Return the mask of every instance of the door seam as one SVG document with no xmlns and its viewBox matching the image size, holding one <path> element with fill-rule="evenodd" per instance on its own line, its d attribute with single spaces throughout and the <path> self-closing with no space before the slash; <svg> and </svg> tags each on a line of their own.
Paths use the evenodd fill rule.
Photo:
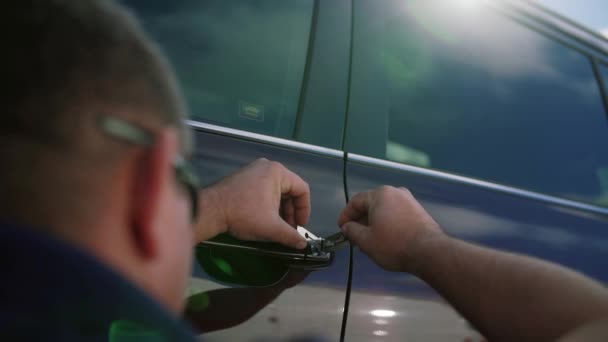
<svg viewBox="0 0 608 342">
<path fill-rule="evenodd" d="M 353 256 L 354 252 L 353 245 L 349 243 L 349 259 L 348 270 L 347 285 L 343 312 L 341 329 L 340 334 L 340 342 L 342 342 L 345 340 L 345 336 L 349 311 L 351 292 L 352 285 L 353 267 Z M 348 189 L 347 184 L 347 169 L 348 153 L 344 151 L 343 158 L 343 184 L 346 204 L 348 204 L 350 198 Z"/>
</svg>

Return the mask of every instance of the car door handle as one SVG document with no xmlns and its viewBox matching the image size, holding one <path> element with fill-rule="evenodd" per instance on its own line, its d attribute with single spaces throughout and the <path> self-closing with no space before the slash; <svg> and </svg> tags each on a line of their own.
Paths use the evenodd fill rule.
<svg viewBox="0 0 608 342">
<path fill-rule="evenodd" d="M 248 241 L 240 240 L 228 234 L 221 234 L 211 239 L 200 243 L 198 247 L 208 248 L 212 250 L 225 251 L 229 251 L 232 253 L 258 255 L 280 260 L 288 267 L 307 270 L 316 270 L 328 267 L 332 264 L 335 252 L 321 252 L 313 250 L 313 247 L 310 243 L 305 250 L 300 250 L 284 246 L 280 244 L 272 242 Z"/>
</svg>

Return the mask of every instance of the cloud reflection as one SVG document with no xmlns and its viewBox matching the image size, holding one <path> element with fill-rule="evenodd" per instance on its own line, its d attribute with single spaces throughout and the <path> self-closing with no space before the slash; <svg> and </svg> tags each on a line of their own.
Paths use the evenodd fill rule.
<svg viewBox="0 0 608 342">
<path fill-rule="evenodd" d="M 595 238 L 591 239 L 581 235 L 577 235 L 568 230 L 558 228 L 554 226 L 530 223 L 525 223 L 521 221 L 508 219 L 472 209 L 446 205 L 436 202 L 425 203 L 425 207 L 448 233 L 467 239 L 475 240 L 490 237 L 495 238 L 499 237 L 520 238 L 535 241 L 559 249 L 568 249 L 577 246 L 584 246 L 602 252 L 608 252 L 608 240 Z"/>
</svg>

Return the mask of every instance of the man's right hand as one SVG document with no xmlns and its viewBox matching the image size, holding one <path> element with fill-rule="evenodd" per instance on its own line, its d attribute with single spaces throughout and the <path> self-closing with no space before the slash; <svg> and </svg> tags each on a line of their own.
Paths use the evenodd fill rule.
<svg viewBox="0 0 608 342">
<path fill-rule="evenodd" d="M 250 240 L 274 241 L 293 248 L 304 249 L 307 245 L 307 241 L 296 231 L 296 225 L 307 225 L 311 210 L 309 185 L 301 178 L 286 168 L 282 164 L 264 159 L 259 159 L 254 162 L 223 179 L 218 183 L 200 191 L 202 217 L 195 228 L 195 243 L 211 238 L 221 233 L 228 232 L 239 239 Z"/>
<path fill-rule="evenodd" d="M 360 193 L 353 197 L 341 214 L 338 223 L 349 240 L 375 261 L 379 265 L 385 269 L 391 271 L 415 272 L 419 263 L 416 259 L 416 251 L 424 244 L 435 238 L 445 236 L 439 226 L 406 188 L 396 188 L 388 186 L 384 186 L 374 190 Z"/>
</svg>

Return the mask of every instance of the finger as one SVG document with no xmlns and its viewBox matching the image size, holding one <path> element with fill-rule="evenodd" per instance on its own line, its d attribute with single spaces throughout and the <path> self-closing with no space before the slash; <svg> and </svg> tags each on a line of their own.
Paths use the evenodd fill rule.
<svg viewBox="0 0 608 342">
<path fill-rule="evenodd" d="M 265 239 L 265 240 L 277 242 L 286 246 L 298 249 L 304 249 L 307 245 L 306 239 L 299 234 L 295 228 L 291 226 L 276 214 L 274 214 L 271 221 L 268 226 L 266 226 L 259 238 Z"/>
<path fill-rule="evenodd" d="M 293 201 L 289 198 L 285 198 L 287 199 L 282 200 L 281 209 L 282 217 L 290 226 L 295 227 L 296 225 L 295 213 L 295 209 L 293 203 Z"/>
<path fill-rule="evenodd" d="M 339 216 L 338 225 L 341 226 L 350 221 L 355 221 L 362 217 L 367 215 L 370 203 L 370 192 L 362 192 L 352 197 L 348 204 Z"/>
<path fill-rule="evenodd" d="M 351 243 L 358 246 L 365 252 L 367 248 L 369 239 L 369 227 L 368 227 L 357 222 L 348 222 L 341 226 L 341 228 L 344 234 L 348 239 Z"/>
<path fill-rule="evenodd" d="M 279 207 L 279 214 L 284 220 L 285 218 L 285 206 L 284 204 L 285 200 L 283 199 L 281 199 Z"/>
<path fill-rule="evenodd" d="M 367 214 L 366 216 L 362 216 L 355 221 L 353 221 L 363 225 L 368 226 L 369 226 L 369 222 Z"/>
<path fill-rule="evenodd" d="M 294 210 L 295 222 L 300 225 L 307 225 L 309 218 L 311 209 L 310 198 L 310 192 L 309 185 L 304 180 L 294 173 L 283 167 L 281 181 L 281 194 L 285 196 L 290 196 Z"/>
</svg>

